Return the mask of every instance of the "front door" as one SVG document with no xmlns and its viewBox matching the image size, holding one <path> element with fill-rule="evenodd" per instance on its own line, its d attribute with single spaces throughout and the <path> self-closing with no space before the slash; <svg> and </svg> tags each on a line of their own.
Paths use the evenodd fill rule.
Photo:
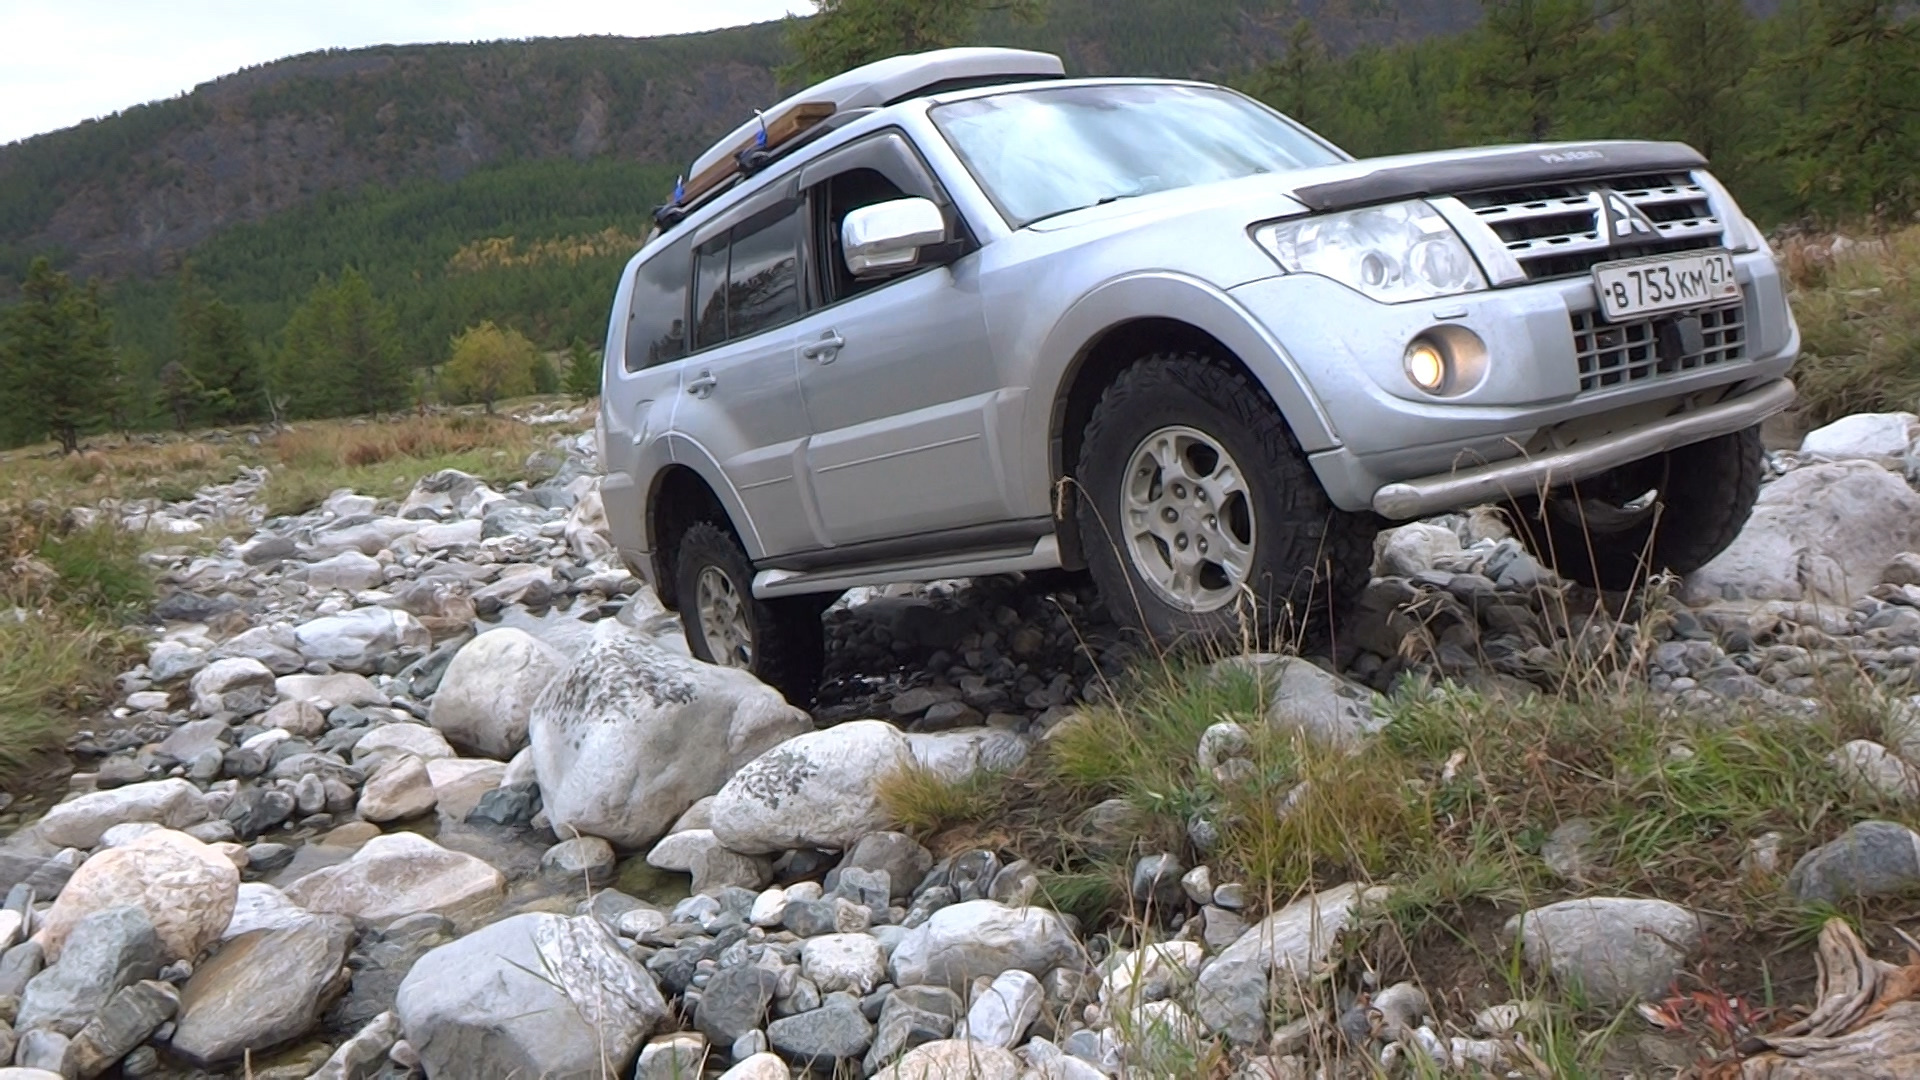
<svg viewBox="0 0 1920 1080">
<path fill-rule="evenodd" d="M 794 324 L 790 336 L 811 434 L 804 460 L 826 541 L 836 546 L 1006 520 L 1010 506 L 1003 468 L 995 458 L 993 433 L 1017 395 L 1000 390 L 976 281 L 977 255 L 881 280 L 854 280 L 840 251 L 840 226 L 849 210 L 895 198 L 925 196 L 947 207 L 954 229 L 960 227 L 946 198 L 901 135 L 883 132 L 810 165 L 801 178 L 811 217 L 813 262 L 823 306 Z"/>
</svg>

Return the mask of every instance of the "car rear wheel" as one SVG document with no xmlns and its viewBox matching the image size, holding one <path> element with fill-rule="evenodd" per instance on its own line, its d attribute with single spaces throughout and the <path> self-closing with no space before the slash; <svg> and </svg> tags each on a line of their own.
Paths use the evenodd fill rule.
<svg viewBox="0 0 1920 1080">
<path fill-rule="evenodd" d="M 1173 354 L 1148 357 L 1124 371 L 1103 395 L 1087 428 L 1076 472 L 1080 539 L 1090 571 L 1115 619 L 1140 625 L 1157 640 L 1239 643 L 1249 635 L 1266 645 L 1273 630 L 1316 632 L 1325 625 L 1325 615 L 1366 584 L 1376 519 L 1333 507 L 1279 413 L 1262 389 L 1240 372 L 1202 354 Z"/>
<path fill-rule="evenodd" d="M 737 537 L 729 530 L 703 520 L 688 527 L 679 540 L 675 562 L 675 590 L 683 629 L 693 656 L 715 665 L 745 669 L 783 693 L 790 702 L 804 707 L 813 701 L 824 660 L 824 633 L 821 616 L 826 605 L 817 596 L 760 600 L 753 597 L 751 563 Z"/>
<path fill-rule="evenodd" d="M 1629 590 L 1660 571 L 1685 574 L 1704 566 L 1733 542 L 1749 517 L 1759 491 L 1763 470 L 1763 449 L 1758 425 L 1738 432 L 1671 450 L 1573 485 L 1512 503 L 1509 508 L 1519 533 L 1538 559 L 1566 578 L 1607 591 Z"/>
</svg>

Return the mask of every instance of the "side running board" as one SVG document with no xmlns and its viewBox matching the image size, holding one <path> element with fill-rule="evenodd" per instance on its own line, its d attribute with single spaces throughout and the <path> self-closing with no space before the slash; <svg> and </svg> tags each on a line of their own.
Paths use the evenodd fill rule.
<svg viewBox="0 0 1920 1080">
<path fill-rule="evenodd" d="M 752 593 L 760 599 L 842 591 L 862 585 L 879 585 L 1055 569 L 1061 566 L 1058 540 L 1050 533 L 1031 545 L 954 555 L 882 562 L 872 564 L 828 567 L 809 571 L 770 569 L 759 572 L 753 580 Z"/>
</svg>

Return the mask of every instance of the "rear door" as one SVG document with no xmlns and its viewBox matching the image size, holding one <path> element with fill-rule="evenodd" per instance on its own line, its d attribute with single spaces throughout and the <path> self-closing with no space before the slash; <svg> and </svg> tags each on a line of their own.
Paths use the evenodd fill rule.
<svg viewBox="0 0 1920 1080">
<path fill-rule="evenodd" d="M 801 451 L 810 431 L 796 376 L 791 324 L 803 311 L 802 247 L 807 227 L 806 206 L 789 182 L 742 205 L 694 233 L 692 250 L 691 353 L 677 363 L 682 377 L 673 426 L 718 464 L 751 520 L 737 523 L 743 536 L 756 534 L 764 556 L 818 546 L 805 509 L 800 479 Z"/>
<path fill-rule="evenodd" d="M 796 323 L 789 337 L 797 358 L 798 378 L 812 435 L 804 459 L 825 538 L 833 546 L 906 536 L 1006 520 L 1010 510 L 1006 477 L 993 452 L 992 432 L 1010 398 L 999 387 L 972 255 L 949 266 L 923 267 L 883 280 L 854 280 L 841 253 L 840 226 L 849 210 L 911 195 L 932 199 L 946 210 L 955 236 L 966 226 L 903 134 L 888 131 L 854 143 L 807 166 L 798 177 L 812 223 L 812 265 L 821 307 Z"/>
</svg>

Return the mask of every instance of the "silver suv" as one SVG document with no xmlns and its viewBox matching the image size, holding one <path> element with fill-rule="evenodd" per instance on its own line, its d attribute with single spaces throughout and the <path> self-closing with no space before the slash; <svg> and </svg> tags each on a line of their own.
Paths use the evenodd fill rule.
<svg viewBox="0 0 1920 1080">
<path fill-rule="evenodd" d="M 751 669 L 798 699 L 809 695 L 820 658 L 824 603 L 851 586 L 1057 568 L 1089 570 L 1115 616 L 1164 640 L 1313 620 L 1364 586 L 1381 524 L 1499 502 L 1541 558 L 1566 576 L 1614 590 L 1653 570 L 1691 571 L 1725 548 L 1748 516 L 1761 474 L 1760 421 L 1790 404 L 1798 336 L 1769 246 L 1692 149 L 1673 143 L 1603 142 L 1475 149 L 1358 161 L 1281 114 L 1231 90 L 1182 80 L 1065 79 L 1055 56 L 969 48 L 885 60 L 811 88 L 744 126 L 698 160 L 619 283 L 608 337 L 600 425 L 606 508 L 621 555 L 680 613 L 696 656 Z"/>
</svg>

